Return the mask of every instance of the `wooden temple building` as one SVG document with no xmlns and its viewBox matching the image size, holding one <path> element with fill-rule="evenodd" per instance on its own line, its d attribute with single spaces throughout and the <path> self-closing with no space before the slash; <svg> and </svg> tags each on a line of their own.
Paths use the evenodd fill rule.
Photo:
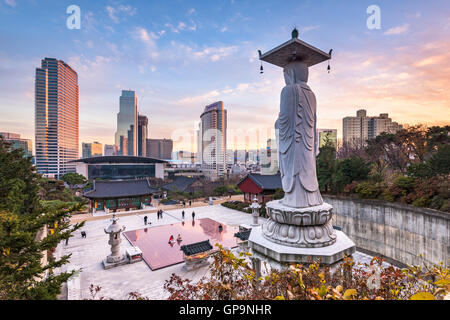
<svg viewBox="0 0 450 320">
<path fill-rule="evenodd" d="M 252 203 L 255 195 L 260 203 L 265 203 L 269 201 L 273 200 L 273 195 L 277 189 L 282 189 L 281 177 L 280 174 L 272 175 L 263 175 L 254 173 L 250 173 L 239 182 L 237 186 L 244 194 L 244 201 L 248 203 Z"/>
<path fill-rule="evenodd" d="M 97 211 L 103 211 L 106 209 L 116 212 L 118 210 L 123 210 L 127 211 L 131 209 L 140 209 L 145 205 L 151 205 L 152 195 L 160 192 L 159 190 L 151 187 L 147 179 L 140 179 L 136 180 L 93 181 L 93 189 L 84 193 L 83 196 L 89 199 L 91 209 Z"/>
</svg>

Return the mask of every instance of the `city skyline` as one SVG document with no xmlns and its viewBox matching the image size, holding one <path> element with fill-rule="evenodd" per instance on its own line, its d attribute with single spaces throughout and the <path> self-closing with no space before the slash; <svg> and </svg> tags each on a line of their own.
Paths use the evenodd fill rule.
<svg viewBox="0 0 450 320">
<path fill-rule="evenodd" d="M 66 1 L 49 6 L 31 1 L 0 1 L 1 37 L 8 46 L 0 49 L 0 82 L 3 88 L 0 100 L 0 126 L 4 132 L 16 132 L 34 141 L 33 131 L 34 87 L 33 70 L 45 56 L 63 60 L 78 73 L 80 90 L 80 141 L 98 141 L 104 145 L 114 143 L 115 119 L 118 108 L 117 98 L 121 90 L 134 89 L 140 98 L 139 111 L 149 117 L 149 138 L 171 138 L 178 129 L 190 130 L 194 136 L 199 114 L 206 105 L 222 99 L 227 106 L 229 131 L 252 126 L 261 130 L 272 129 L 279 108 L 279 90 L 284 86 L 278 69 L 263 62 L 264 73 L 260 74 L 257 50 L 265 51 L 276 43 L 288 40 L 294 24 L 300 30 L 300 37 L 327 51 L 334 48 L 330 74 L 323 66 L 314 67 L 309 84 L 318 93 L 318 127 L 338 129 L 338 138 L 342 138 L 342 118 L 363 107 L 370 114 L 388 113 L 398 123 L 440 125 L 447 123 L 450 116 L 448 85 L 450 81 L 449 54 L 450 42 L 445 38 L 450 26 L 448 2 L 440 1 L 425 5 L 417 1 L 399 4 L 379 1 L 382 17 L 381 30 L 369 30 L 366 25 L 368 1 L 361 1 L 351 6 L 329 2 L 319 4 L 308 1 L 288 2 L 281 8 L 274 2 L 264 2 L 255 6 L 248 2 L 233 1 L 210 4 L 191 2 L 170 3 L 157 5 L 118 1 L 78 2 L 82 13 L 81 30 L 67 30 L 65 10 L 70 3 Z M 174 139 L 174 150 L 190 150 L 189 146 L 179 145 Z M 44 39 L 41 35 L 51 31 L 54 37 Z"/>
</svg>

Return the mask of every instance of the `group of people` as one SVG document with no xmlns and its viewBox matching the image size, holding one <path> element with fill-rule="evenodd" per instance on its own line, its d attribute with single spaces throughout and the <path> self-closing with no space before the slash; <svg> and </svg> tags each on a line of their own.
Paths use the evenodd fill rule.
<svg viewBox="0 0 450 320">
<path fill-rule="evenodd" d="M 161 209 L 157 211 L 157 219 L 163 218 L 163 210 Z"/>
<path fill-rule="evenodd" d="M 169 239 L 169 244 L 171 244 L 175 243 L 175 240 L 173 235 L 171 235 Z M 182 240 L 182 238 L 180 234 L 179 233 L 176 240 L 179 244 Z"/>
<path fill-rule="evenodd" d="M 182 203 L 183 207 L 186 207 L 186 201 L 183 200 Z M 189 199 L 188 205 L 191 206 L 192 205 L 192 201 L 190 200 Z"/>
<path fill-rule="evenodd" d="M 185 217 L 185 211 L 183 210 L 181 214 L 182 215 L 182 219 L 186 218 Z M 192 211 L 192 218 L 194 221 L 195 217 L 195 213 L 196 212 Z"/>
</svg>

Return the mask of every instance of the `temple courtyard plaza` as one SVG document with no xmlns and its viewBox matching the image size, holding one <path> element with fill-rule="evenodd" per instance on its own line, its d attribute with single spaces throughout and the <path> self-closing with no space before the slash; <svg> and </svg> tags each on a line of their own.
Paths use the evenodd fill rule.
<svg viewBox="0 0 450 320">
<path fill-rule="evenodd" d="M 106 217 L 104 219 L 86 221 L 85 226 L 76 232 L 67 245 L 63 242 L 59 244 L 55 253 L 57 258 L 66 254 L 71 254 L 70 263 L 62 267 L 62 270 L 82 269 L 81 273 L 73 277 L 62 290 L 61 299 L 77 300 L 91 298 L 89 287 L 92 284 L 102 288 L 97 298 L 102 297 L 116 299 L 127 299 L 130 292 L 137 292 L 151 299 L 166 299 L 169 295 L 163 288 L 165 281 L 169 279 L 172 273 L 176 273 L 183 278 L 187 278 L 196 281 L 208 273 L 208 266 L 191 271 L 185 271 L 181 263 L 152 271 L 145 261 L 128 264 L 105 270 L 101 262 L 110 253 L 109 236 L 103 232 L 111 223 L 111 219 Z M 227 208 L 221 205 L 217 205 L 197 207 L 193 208 L 189 207 L 164 211 L 163 218 L 158 220 L 156 213 L 144 213 L 138 210 L 132 216 L 129 211 L 124 216 L 117 214 L 119 219 L 118 224 L 127 228 L 124 232 L 147 228 L 149 233 L 156 227 L 164 225 L 168 227 L 172 224 L 178 224 L 182 222 L 181 213 L 185 209 L 185 224 L 192 223 L 192 211 L 195 210 L 195 221 L 208 218 L 230 227 L 237 227 L 244 224 L 251 225 L 253 215 Z M 369 263 L 372 257 L 357 251 L 353 256 L 356 262 Z M 122 233 L 121 249 L 123 253 L 132 246 Z M 143 224 L 145 214 L 148 218 L 148 225 Z M 81 237 L 81 231 L 85 231 L 87 235 L 85 239 Z M 267 219 L 259 218 L 261 224 L 265 223 Z M 169 230 L 166 236 L 168 242 L 170 234 Z M 212 239 L 210 244 L 215 245 Z"/>
</svg>

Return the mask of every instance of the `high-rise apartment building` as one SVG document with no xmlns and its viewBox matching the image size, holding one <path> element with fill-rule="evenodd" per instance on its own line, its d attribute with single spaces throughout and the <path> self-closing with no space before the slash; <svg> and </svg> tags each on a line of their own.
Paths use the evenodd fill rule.
<svg viewBox="0 0 450 320">
<path fill-rule="evenodd" d="M 103 154 L 103 147 L 101 143 L 93 141 L 95 142 L 91 143 L 82 143 L 82 158 L 86 158 L 102 156 Z"/>
<path fill-rule="evenodd" d="M 227 167 L 226 154 L 227 142 L 226 138 L 227 128 L 227 111 L 224 107 L 223 101 L 219 101 L 207 106 L 206 106 L 200 117 L 201 121 L 201 134 L 202 156 L 202 171 L 206 176 L 212 180 L 216 180 L 226 174 Z"/>
<path fill-rule="evenodd" d="M 115 134 L 115 144 L 117 148 L 117 155 L 129 155 L 136 156 L 138 153 L 138 109 L 137 96 L 134 91 L 126 90 L 122 90 L 122 94 L 120 98 L 120 109 L 117 115 L 117 130 Z"/>
<path fill-rule="evenodd" d="M 173 144 L 173 140 L 169 139 L 147 139 L 147 147 L 146 145 L 147 151 L 147 157 L 159 159 L 169 160 L 172 158 Z"/>
<path fill-rule="evenodd" d="M 138 118 L 138 156 L 146 157 L 147 153 L 146 150 L 148 131 L 148 120 L 147 116 L 139 115 Z"/>
<path fill-rule="evenodd" d="M 5 132 L 0 132 L 0 136 L 6 141 L 11 144 L 11 147 L 13 150 L 20 149 L 25 152 L 24 156 L 27 157 L 32 157 L 32 141 L 29 139 L 22 139 L 20 135 L 20 134 L 11 133 Z"/>
<path fill-rule="evenodd" d="M 36 68 L 35 89 L 35 131 L 36 163 L 37 171 L 45 176 L 58 178 L 68 172 L 75 172 L 75 163 L 69 161 L 78 160 L 79 144 L 79 96 L 78 77 L 76 72 L 67 64 L 63 61 L 52 58 L 46 58 L 41 61 L 41 68 Z"/>
<path fill-rule="evenodd" d="M 387 113 L 384 113 L 379 116 L 368 117 L 366 110 L 362 109 L 357 111 L 356 117 L 347 117 L 343 118 L 343 143 L 346 144 L 357 145 L 361 146 L 365 145 L 368 139 L 372 139 L 384 132 L 391 133 L 395 133 L 403 128 L 401 125 L 389 118 Z"/>
</svg>

